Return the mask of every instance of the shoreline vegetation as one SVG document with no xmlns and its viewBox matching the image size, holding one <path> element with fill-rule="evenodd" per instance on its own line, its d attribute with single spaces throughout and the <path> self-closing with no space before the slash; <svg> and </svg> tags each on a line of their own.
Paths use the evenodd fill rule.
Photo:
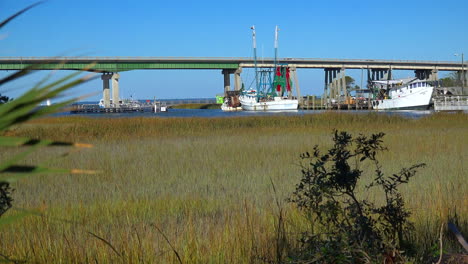
<svg viewBox="0 0 468 264">
<path fill-rule="evenodd" d="M 468 115 L 461 113 L 437 113 L 417 119 L 371 113 L 359 114 L 326 112 L 318 115 L 293 116 L 214 118 L 117 118 L 59 117 L 39 119 L 11 129 L 7 135 L 94 144 L 93 148 L 71 153 L 60 158 L 48 159 L 65 152 L 62 148 L 45 149 L 38 155 L 27 156 L 26 162 L 54 167 L 77 168 L 101 171 L 96 175 L 64 174 L 40 175 L 16 182 L 13 186 L 16 190 L 13 194 L 15 207 L 41 212 L 36 216 L 29 216 L 2 229 L 0 233 L 0 253 L 11 259 L 42 263 L 88 263 L 179 263 L 178 256 L 185 263 L 256 263 L 275 262 L 280 255 L 284 262 L 294 259 L 294 249 L 299 247 L 298 239 L 308 223 L 294 205 L 287 202 L 301 176 L 299 155 L 318 145 L 323 150 L 330 148 L 332 129 L 344 130 L 357 135 L 385 132 L 384 144 L 389 150 L 379 155 L 384 173 L 389 174 L 409 165 L 422 162 L 427 164 L 401 191 L 414 224 L 412 262 L 427 263 L 437 259 L 441 223 L 454 222 L 462 232 L 468 230 L 468 187 L 466 183 L 468 148 Z M 461 248 L 448 231 L 444 231 L 444 253 L 460 253 Z M 277 231 L 280 210 L 283 218 L 285 247 L 278 248 Z M 378 203 L 384 199 L 376 192 L 358 192 L 362 196 Z M 0 156 L 4 158 L 12 153 L 1 149 Z M 363 176 L 364 184 L 371 181 L 370 174 Z M 14 209 L 6 214 L 15 214 Z"/>
</svg>

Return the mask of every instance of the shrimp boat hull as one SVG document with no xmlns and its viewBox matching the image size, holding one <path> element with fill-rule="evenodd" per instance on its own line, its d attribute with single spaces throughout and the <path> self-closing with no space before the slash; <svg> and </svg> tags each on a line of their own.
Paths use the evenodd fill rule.
<svg viewBox="0 0 468 264">
<path fill-rule="evenodd" d="M 242 111 L 242 107 L 240 105 L 239 97 L 240 91 L 227 91 L 226 95 L 223 99 L 223 103 L 221 105 L 221 110 L 224 111 Z"/>
<path fill-rule="evenodd" d="M 273 101 L 261 101 L 257 102 L 257 97 L 241 97 L 240 99 L 241 105 L 243 110 L 250 111 L 273 111 L 294 110 L 298 110 L 298 100 L 294 99 L 287 99 L 279 97 L 275 97 Z"/>
<path fill-rule="evenodd" d="M 224 111 L 241 111 L 243 110 L 242 107 L 238 106 L 237 107 L 233 106 L 229 106 L 226 102 L 223 102 L 222 106 L 221 104 L 221 110 Z"/>
<path fill-rule="evenodd" d="M 420 81 L 416 81 L 415 83 L 406 85 L 403 87 L 394 88 L 389 91 L 389 98 L 385 98 L 372 100 L 373 109 L 378 110 L 421 110 L 428 109 L 430 106 L 434 87 Z M 412 87 L 413 85 L 415 86 L 419 85 L 420 82 L 422 86 L 416 87 Z"/>
</svg>

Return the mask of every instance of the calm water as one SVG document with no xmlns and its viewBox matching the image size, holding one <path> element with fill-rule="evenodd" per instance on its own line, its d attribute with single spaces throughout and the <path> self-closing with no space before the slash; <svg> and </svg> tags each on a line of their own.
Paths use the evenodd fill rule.
<svg viewBox="0 0 468 264">
<path fill-rule="evenodd" d="M 220 109 L 168 109 L 168 111 L 159 113 L 147 112 L 125 113 L 95 113 L 79 114 L 61 113 L 57 115 L 84 116 L 99 118 L 114 118 L 137 117 L 177 118 L 188 118 L 192 117 L 209 118 L 239 117 L 248 116 L 298 116 L 318 114 L 325 112 L 325 110 L 307 110 L 285 111 L 271 111 L 267 112 L 263 111 L 246 111 L 224 112 Z M 433 114 L 434 110 L 402 110 L 394 111 L 352 110 L 341 110 L 335 112 L 358 114 L 366 114 L 370 112 L 374 112 L 378 114 L 389 115 L 398 115 L 411 118 L 418 118 Z M 170 104 L 205 103 L 215 103 L 215 98 L 197 98 L 195 99 L 160 99 L 158 101 Z M 87 102 L 79 102 L 76 104 L 98 104 L 98 102 L 92 101 Z M 148 100 L 138 100 L 139 102 L 144 103 L 153 100 Z"/>
<path fill-rule="evenodd" d="M 232 117 L 255 116 L 298 116 L 318 114 L 326 111 L 320 110 L 307 110 L 285 111 L 273 111 L 269 112 L 259 111 L 248 111 L 224 112 L 220 109 L 170 109 L 166 112 L 155 113 L 149 112 L 125 113 L 118 113 L 78 114 L 62 113 L 58 115 L 79 116 L 84 116 L 100 118 L 144 117 L 171 118 L 188 118 L 192 117 L 211 118 L 215 117 L 217 118 Z M 336 112 L 358 114 L 366 114 L 370 112 L 374 112 L 378 114 L 387 115 L 398 115 L 411 118 L 418 118 L 433 114 L 435 112 L 431 110 L 422 111 L 418 110 L 383 111 L 375 111 L 363 110 L 355 111 L 341 110 Z"/>
</svg>

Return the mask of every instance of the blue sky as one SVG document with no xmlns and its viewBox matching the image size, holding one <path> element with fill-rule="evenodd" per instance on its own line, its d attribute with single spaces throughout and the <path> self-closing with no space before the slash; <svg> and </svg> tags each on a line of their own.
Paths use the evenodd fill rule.
<svg viewBox="0 0 468 264">
<path fill-rule="evenodd" d="M 468 0 L 427 1 L 396 0 L 392 1 L 312 1 L 248 1 L 244 0 L 228 1 L 159 1 L 132 1 L 82 0 L 78 1 L 50 0 L 20 16 L 0 31 L 0 56 L 80 56 L 163 56 L 228 57 L 252 57 L 250 25 L 255 25 L 257 29 L 258 56 L 273 57 L 273 40 L 275 24 L 280 26 L 279 57 L 320 58 L 349 58 L 460 61 L 452 54 L 463 52 L 468 55 Z M 223 91 L 223 79 L 220 70 L 173 70 L 169 71 L 141 70 L 121 73 L 122 97 L 149 98 L 184 98 L 213 97 Z M 299 80 L 303 94 L 321 94 L 323 89 L 323 70 L 298 70 Z M 23 0 L 0 0 L 0 20 L 35 1 Z M 7 88 L 6 94 L 13 97 L 46 74 L 42 71 Z M 102 87 L 101 80 L 95 80 L 75 89 L 72 93 L 83 94 L 100 91 Z M 244 70 L 243 80 L 248 86 L 253 76 L 251 70 Z M 348 70 L 349 74 L 360 84 L 360 70 Z M 396 77 L 407 77 L 412 72 L 395 72 Z M 101 95 L 96 95 L 90 99 L 99 99 Z M 65 74 L 57 72 L 57 77 Z"/>
</svg>

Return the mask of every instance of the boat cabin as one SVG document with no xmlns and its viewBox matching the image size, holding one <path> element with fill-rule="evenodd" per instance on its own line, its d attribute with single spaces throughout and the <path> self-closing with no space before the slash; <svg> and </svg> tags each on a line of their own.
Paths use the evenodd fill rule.
<svg viewBox="0 0 468 264">
<path fill-rule="evenodd" d="M 433 86 L 432 81 L 425 81 L 416 79 L 404 82 L 403 80 L 389 80 L 373 81 L 374 87 L 374 99 L 386 99 L 397 98 L 413 93 L 413 89 L 417 89 L 431 87 Z"/>
</svg>

